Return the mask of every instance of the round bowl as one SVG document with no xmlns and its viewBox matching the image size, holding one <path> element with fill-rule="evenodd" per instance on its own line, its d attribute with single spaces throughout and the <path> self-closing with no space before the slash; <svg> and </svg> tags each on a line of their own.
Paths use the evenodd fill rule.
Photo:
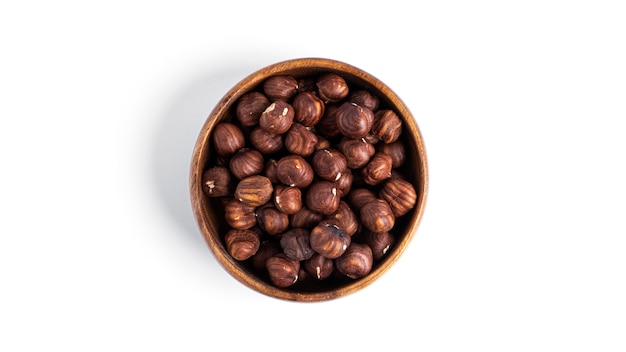
<svg viewBox="0 0 626 352">
<path fill-rule="evenodd" d="M 370 74 L 347 63 L 325 58 L 300 58 L 280 62 L 270 65 L 248 75 L 227 92 L 214 108 L 206 120 L 200 132 L 193 152 L 190 170 L 190 190 L 191 202 L 195 218 L 209 248 L 223 268 L 239 282 L 261 294 L 276 298 L 290 301 L 311 302 L 331 300 L 354 293 L 370 285 L 394 265 L 408 246 L 417 230 L 424 211 L 428 188 L 428 169 L 426 151 L 420 130 L 414 117 L 400 98 L 384 83 Z M 403 124 L 403 132 L 400 138 L 406 149 L 406 161 L 398 170 L 415 188 L 417 197 L 415 205 L 409 213 L 396 219 L 395 225 L 391 231 L 395 239 L 394 245 L 387 251 L 382 260 L 376 261 L 368 275 L 357 279 L 341 278 L 332 278 L 313 284 L 298 284 L 285 288 L 274 286 L 267 276 L 254 270 L 249 260 L 239 261 L 232 258 L 226 248 L 223 238 L 229 227 L 225 220 L 223 202 L 204 193 L 202 186 L 203 172 L 218 159 L 212 147 L 211 134 L 217 124 L 226 121 L 232 122 L 236 120 L 234 109 L 239 98 L 247 92 L 261 89 L 263 82 L 269 77 L 279 75 L 288 75 L 298 79 L 305 77 L 318 76 L 324 73 L 335 73 L 343 77 L 352 90 L 357 88 L 364 89 L 378 96 L 381 108 L 391 109 L 399 116 Z"/>
</svg>

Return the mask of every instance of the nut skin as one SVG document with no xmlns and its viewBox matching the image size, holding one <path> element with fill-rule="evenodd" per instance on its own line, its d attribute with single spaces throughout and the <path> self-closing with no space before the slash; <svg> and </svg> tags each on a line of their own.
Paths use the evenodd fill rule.
<svg viewBox="0 0 626 352">
<path fill-rule="evenodd" d="M 314 171 L 311 165 L 302 157 L 298 155 L 292 154 L 280 158 L 277 163 L 277 179 L 283 184 L 300 188 L 308 187 L 312 183 L 314 176 Z"/>
<path fill-rule="evenodd" d="M 224 240 L 228 252 L 235 260 L 242 261 L 246 260 L 253 256 L 258 250 L 260 246 L 260 240 L 258 234 L 251 230 L 230 229 L 226 234 Z"/>
<path fill-rule="evenodd" d="M 355 139 L 344 137 L 341 140 L 338 146 L 339 151 L 345 156 L 347 162 L 347 166 L 352 169 L 363 168 L 375 153 L 376 150 L 373 144 L 367 142 L 365 138 Z"/>
<path fill-rule="evenodd" d="M 388 154 L 382 153 L 376 153 L 370 160 L 367 164 L 361 171 L 365 183 L 372 185 L 377 185 L 382 182 L 386 180 L 391 178 L 392 166 L 392 158 Z"/>
<path fill-rule="evenodd" d="M 341 175 L 337 181 L 335 181 L 336 186 L 339 196 L 342 197 L 346 196 L 349 192 L 352 187 L 354 177 L 352 172 L 351 169 L 345 169 L 341 174 Z"/>
<path fill-rule="evenodd" d="M 394 169 L 400 167 L 405 163 L 406 159 L 406 149 L 403 142 L 399 140 L 389 143 L 380 143 L 376 144 L 375 148 L 377 152 L 381 152 L 390 155 L 392 159 L 392 166 Z"/>
<path fill-rule="evenodd" d="M 267 132 L 273 134 L 282 134 L 288 131 L 293 122 L 295 112 L 292 106 L 284 100 L 277 100 L 271 104 L 264 110 L 259 119 L 259 126 Z"/>
<path fill-rule="evenodd" d="M 382 259 L 388 252 L 391 247 L 395 244 L 395 237 L 389 232 L 383 232 L 377 233 L 369 231 L 365 231 L 361 237 L 361 241 L 369 246 L 372 251 L 374 261 L 378 261 Z"/>
<path fill-rule="evenodd" d="M 282 234 L 280 240 L 280 244 L 284 254 L 290 259 L 301 261 L 311 258 L 315 253 L 310 245 L 310 238 L 308 230 L 301 228 L 294 228 L 287 231 Z"/>
<path fill-rule="evenodd" d="M 251 127 L 257 125 L 261 114 L 271 103 L 269 99 L 265 95 L 260 92 L 253 91 L 245 94 L 239 98 L 235 111 L 236 116 L 240 124 L 245 127 Z"/>
<path fill-rule="evenodd" d="M 249 176 L 257 175 L 262 173 L 265 165 L 265 162 L 262 154 L 257 149 L 243 148 L 234 153 L 229 162 L 229 168 L 231 172 L 236 178 L 240 180 Z"/>
<path fill-rule="evenodd" d="M 315 212 L 325 215 L 329 215 L 333 213 L 338 209 L 340 198 L 335 183 L 330 181 L 322 180 L 313 182 L 308 189 L 305 195 L 305 203 L 306 207 Z"/>
<path fill-rule="evenodd" d="M 267 177 L 270 181 L 272 184 L 276 184 L 279 182 L 277 176 L 277 160 L 273 159 L 269 159 L 266 163 L 264 168 L 263 175 Z"/>
<path fill-rule="evenodd" d="M 344 254 L 335 260 L 335 267 L 339 272 L 352 279 L 358 279 L 364 277 L 371 272 L 373 265 L 373 254 L 371 248 L 366 244 L 354 242 L 346 249 Z"/>
<path fill-rule="evenodd" d="M 284 135 L 280 134 L 276 134 L 270 133 L 259 127 L 255 127 L 250 133 L 249 138 L 250 142 L 255 149 L 259 151 L 263 154 L 268 155 L 276 153 L 283 149 L 284 145 Z"/>
<path fill-rule="evenodd" d="M 384 183 L 379 192 L 379 197 L 387 202 L 391 208 L 395 217 L 399 217 L 404 215 L 414 208 L 416 203 L 417 197 L 415 189 L 411 183 L 401 178 L 392 178 Z"/>
<path fill-rule="evenodd" d="M 347 97 L 349 93 L 349 88 L 347 83 L 344 78 L 337 74 L 333 73 L 327 73 L 320 76 L 317 80 L 316 85 L 318 90 L 318 94 L 321 99 L 328 103 L 337 102 Z"/>
<path fill-rule="evenodd" d="M 341 200 L 339 205 L 337 211 L 327 217 L 329 219 L 333 219 L 337 221 L 337 225 L 341 227 L 345 231 L 347 235 L 352 236 L 359 230 L 359 220 L 355 213 L 354 213 L 346 201 Z"/>
<path fill-rule="evenodd" d="M 347 161 L 343 154 L 337 150 L 332 148 L 330 149 L 326 149 L 318 150 L 314 152 L 311 160 L 311 164 L 316 175 L 324 180 L 333 181 L 337 181 L 347 169 Z"/>
<path fill-rule="evenodd" d="M 234 181 L 230 171 L 226 167 L 220 166 L 214 166 L 204 171 L 202 178 L 202 188 L 205 194 L 210 197 L 222 197 L 232 195 L 234 188 Z"/>
<path fill-rule="evenodd" d="M 262 241 L 259 248 L 256 253 L 252 256 L 251 261 L 254 268 L 256 270 L 259 272 L 266 272 L 266 263 L 267 259 L 277 254 L 282 252 L 279 242 L 271 239 Z"/>
<path fill-rule="evenodd" d="M 303 203 L 302 197 L 302 193 L 300 189 L 296 187 L 287 186 L 283 184 L 277 184 L 274 188 L 274 204 L 277 209 L 282 212 L 286 214 L 291 215 L 298 213 L 302 209 Z"/>
<path fill-rule="evenodd" d="M 264 205 L 256 209 L 256 220 L 260 228 L 267 234 L 272 236 L 277 235 L 285 231 L 289 228 L 289 220 L 288 215 L 280 211 L 274 207 L 273 203 L 269 202 Z"/>
<path fill-rule="evenodd" d="M 317 135 L 305 126 L 299 123 L 293 123 L 292 125 L 285 135 L 284 146 L 291 153 L 306 157 L 310 156 L 315 150 L 318 140 Z"/>
<path fill-rule="evenodd" d="M 378 97 L 366 90 L 360 90 L 352 91 L 348 97 L 348 101 L 355 103 L 358 105 L 366 107 L 373 111 L 377 110 L 380 102 Z"/>
<path fill-rule="evenodd" d="M 311 92 L 302 92 L 295 96 L 292 103 L 295 113 L 294 120 L 308 127 L 312 127 L 316 125 L 324 114 L 325 108 L 324 101 Z"/>
<path fill-rule="evenodd" d="M 255 213 L 255 208 L 246 205 L 236 199 L 230 198 L 224 206 L 225 215 L 225 219 L 229 226 L 235 229 L 250 229 L 257 224 L 257 219 Z"/>
<path fill-rule="evenodd" d="M 300 228 L 311 229 L 324 219 L 324 215 L 314 212 L 309 209 L 304 205 L 298 212 L 290 216 L 290 223 L 292 227 Z"/>
<path fill-rule="evenodd" d="M 317 79 L 314 77 L 310 76 L 306 76 L 299 79 L 298 80 L 298 91 L 299 93 L 306 92 L 315 92 L 317 89 L 316 83 Z"/>
<path fill-rule="evenodd" d="M 245 137 L 243 131 L 235 124 L 228 122 L 219 122 L 214 128 L 212 135 L 212 140 L 214 149 L 218 156 L 229 156 L 233 154 L 238 150 L 244 147 L 245 143 Z"/>
<path fill-rule="evenodd" d="M 253 175 L 240 180 L 235 189 L 235 198 L 242 202 L 245 205 L 253 207 L 257 207 L 266 203 L 271 199 L 273 192 L 273 186 L 269 178 L 261 175 Z"/>
<path fill-rule="evenodd" d="M 317 253 L 315 253 L 312 257 L 304 262 L 304 267 L 307 272 L 313 277 L 318 280 L 324 280 L 331 276 L 334 270 L 334 265 L 333 260 L 325 257 Z"/>
<path fill-rule="evenodd" d="M 377 199 L 376 194 L 368 188 L 353 188 L 348 194 L 348 203 L 355 211 L 359 212 L 362 207 L 366 204 L 371 202 Z"/>
<path fill-rule="evenodd" d="M 396 141 L 402 133 L 402 121 L 394 111 L 390 110 L 379 110 L 374 114 L 375 118 L 373 123 L 371 129 L 372 134 L 379 138 L 383 143 L 391 143 Z"/>
<path fill-rule="evenodd" d="M 278 75 L 267 78 L 264 82 L 263 85 L 263 91 L 268 98 L 273 101 L 278 100 L 284 100 L 286 101 L 292 98 L 298 91 L 298 81 L 294 77 L 286 75 Z"/>
<path fill-rule="evenodd" d="M 336 104 L 328 104 L 326 106 L 324 114 L 320 120 L 316 125 L 315 128 L 318 134 L 324 137 L 331 138 L 342 135 L 337 125 L 337 114 L 340 105 Z"/>
<path fill-rule="evenodd" d="M 395 224 L 395 217 L 391 208 L 387 202 L 381 199 L 376 199 L 363 205 L 360 209 L 359 213 L 362 224 L 365 228 L 373 232 L 381 232 L 390 231 Z"/>
<path fill-rule="evenodd" d="M 324 219 L 310 231 L 310 244 L 312 249 L 317 253 L 327 258 L 332 259 L 340 257 L 345 251 L 351 243 L 351 237 L 339 225 L 338 221 L 334 219 Z"/>
<path fill-rule="evenodd" d="M 298 281 L 300 268 L 300 261 L 292 260 L 288 258 L 284 253 L 279 253 L 266 260 L 266 269 L 269 275 L 271 281 L 276 287 L 285 288 L 291 286 Z"/>
<path fill-rule="evenodd" d="M 341 134 L 349 138 L 356 139 L 365 137 L 369 133 L 374 121 L 374 113 L 368 108 L 349 102 L 343 102 L 338 108 L 336 112 L 336 119 L 337 127 Z"/>
</svg>

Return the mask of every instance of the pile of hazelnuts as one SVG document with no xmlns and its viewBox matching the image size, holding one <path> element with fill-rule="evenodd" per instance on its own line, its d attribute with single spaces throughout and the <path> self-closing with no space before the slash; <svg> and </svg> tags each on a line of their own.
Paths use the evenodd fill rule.
<svg viewBox="0 0 626 352">
<path fill-rule="evenodd" d="M 407 214 L 416 204 L 416 190 L 398 169 L 406 161 L 406 148 L 400 139 L 404 125 L 395 111 L 382 107 L 379 97 L 362 88 L 350 86 L 341 75 L 331 72 L 324 73 L 298 78 L 288 75 L 278 75 L 268 78 L 255 90 L 242 95 L 232 107 L 231 118 L 215 125 L 211 135 L 213 156 L 203 173 L 203 191 L 209 197 L 219 198 L 228 228 L 223 235 L 223 244 L 234 260 L 248 262 L 250 267 L 276 287 L 285 288 L 303 282 L 309 283 L 359 279 L 370 273 L 376 262 L 382 260 L 396 241 L 393 231 L 397 219 Z"/>
</svg>

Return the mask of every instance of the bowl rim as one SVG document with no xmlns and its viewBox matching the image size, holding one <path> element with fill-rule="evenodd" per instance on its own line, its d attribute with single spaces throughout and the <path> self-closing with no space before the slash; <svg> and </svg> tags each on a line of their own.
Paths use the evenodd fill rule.
<svg viewBox="0 0 626 352">
<path fill-rule="evenodd" d="M 193 151 L 189 175 L 189 189 L 193 213 L 197 224 L 209 248 L 221 266 L 235 279 L 249 288 L 267 296 L 288 301 L 311 302 L 326 301 L 349 295 L 370 285 L 391 268 L 399 259 L 413 238 L 422 220 L 425 209 L 429 186 L 428 163 L 426 151 L 421 131 L 414 116 L 405 104 L 393 90 L 380 80 L 364 70 L 347 63 L 333 59 L 317 57 L 305 57 L 280 61 L 261 68 L 247 75 L 237 83 L 220 99 L 206 119 L 199 132 Z M 404 235 L 384 262 L 374 268 L 367 276 L 331 290 L 315 292 L 302 292 L 279 288 L 253 276 L 228 255 L 218 235 L 211 235 L 218 230 L 207 217 L 201 179 L 210 148 L 210 136 L 215 125 L 228 115 L 229 110 L 243 94 L 258 86 L 267 78 L 274 75 L 287 74 L 302 70 L 309 70 L 316 73 L 324 71 L 347 74 L 372 86 L 384 95 L 389 101 L 403 121 L 414 133 L 409 133 L 409 137 L 415 145 L 419 178 L 416 186 L 417 196 L 416 208 Z"/>
</svg>

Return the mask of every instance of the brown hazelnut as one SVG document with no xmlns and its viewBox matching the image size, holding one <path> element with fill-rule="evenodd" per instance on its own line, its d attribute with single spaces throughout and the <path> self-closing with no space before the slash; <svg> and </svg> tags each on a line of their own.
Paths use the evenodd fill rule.
<svg viewBox="0 0 626 352">
<path fill-rule="evenodd" d="M 315 151 L 311 160 L 311 164 L 317 176 L 325 180 L 332 181 L 336 181 L 340 178 L 342 173 L 347 170 L 347 162 L 342 153 L 335 149 L 324 149 Z"/>
<path fill-rule="evenodd" d="M 311 165 L 302 157 L 298 155 L 293 154 L 285 156 L 278 160 L 277 165 L 277 177 L 280 182 L 286 185 L 302 188 L 308 187 L 314 179 L 314 171 Z"/>
<path fill-rule="evenodd" d="M 271 282 L 277 287 L 284 288 L 291 286 L 298 281 L 300 268 L 300 261 L 290 259 L 283 253 L 279 253 L 266 260 L 266 268 Z"/>
<path fill-rule="evenodd" d="M 279 75 L 270 77 L 264 81 L 263 86 L 263 90 L 266 96 L 273 100 L 284 100 L 286 101 L 290 99 L 297 93 L 298 89 L 298 81 L 293 77 L 286 75 Z"/>
<path fill-rule="evenodd" d="M 350 206 L 358 212 L 364 205 L 373 201 L 377 199 L 376 194 L 369 189 L 365 188 L 353 188 L 348 194 L 348 202 Z"/>
<path fill-rule="evenodd" d="M 264 159 L 262 155 L 258 150 L 247 148 L 242 148 L 235 153 L 230 160 L 229 164 L 229 168 L 231 172 L 236 178 L 241 179 L 254 175 L 261 174 L 264 168 Z"/>
<path fill-rule="evenodd" d="M 342 135 L 352 139 L 363 138 L 369 133 L 374 121 L 374 113 L 368 108 L 349 102 L 345 102 L 339 106 L 336 112 L 336 121 L 338 129 Z"/>
<path fill-rule="evenodd" d="M 293 187 L 282 184 L 277 184 L 274 188 L 274 204 L 277 209 L 286 214 L 291 215 L 295 214 L 300 211 L 303 205 L 302 196 L 301 190 L 297 187 Z"/>
<path fill-rule="evenodd" d="M 392 165 L 392 161 L 391 157 L 387 154 L 378 152 L 374 155 L 363 169 L 361 173 L 365 182 L 370 185 L 377 185 L 382 182 L 390 178 L 391 178 Z"/>
<path fill-rule="evenodd" d="M 273 192 L 273 186 L 269 178 L 261 175 L 253 175 L 240 180 L 235 189 L 235 198 L 239 200 L 247 206 L 256 207 L 260 206 L 266 203 L 271 199 Z"/>
<path fill-rule="evenodd" d="M 285 135 L 284 146 L 291 153 L 306 157 L 310 155 L 315 151 L 315 147 L 318 141 L 316 134 L 310 130 L 310 129 L 299 123 L 293 123 L 292 125 Z"/>
<path fill-rule="evenodd" d="M 250 132 L 249 139 L 252 146 L 262 153 L 267 155 L 279 152 L 284 146 L 284 135 L 280 134 L 276 134 L 270 133 L 259 127 L 256 127 Z"/>
<path fill-rule="evenodd" d="M 261 114 L 271 103 L 269 99 L 264 94 L 254 91 L 245 94 L 239 98 L 236 108 L 236 116 L 241 125 L 245 127 L 251 127 L 257 125 Z"/>
<path fill-rule="evenodd" d="M 312 257 L 304 262 L 304 268 L 310 275 L 318 280 L 323 280 L 331 276 L 334 270 L 333 260 L 325 257 L 317 253 L 315 253 Z"/>
<path fill-rule="evenodd" d="M 270 159 L 266 162 L 263 174 L 264 176 L 268 177 L 272 184 L 275 184 L 279 182 L 277 176 L 277 161 L 274 159 Z"/>
<path fill-rule="evenodd" d="M 285 231 L 289 228 L 289 220 L 288 215 L 280 211 L 274 207 L 272 203 L 268 203 L 256 209 L 256 219 L 260 228 L 266 233 L 273 236 L 281 233 Z"/>
<path fill-rule="evenodd" d="M 342 197 L 346 196 L 348 194 L 352 187 L 353 181 L 353 174 L 351 170 L 352 169 L 345 169 L 341 174 L 341 175 L 337 181 L 335 181 L 336 186 L 339 196 Z"/>
<path fill-rule="evenodd" d="M 366 244 L 371 248 L 373 254 L 373 258 L 376 262 L 381 259 L 386 255 L 389 250 L 395 243 L 395 237 L 387 231 L 378 233 L 373 232 L 369 231 L 365 231 L 361 238 L 362 242 Z"/>
<path fill-rule="evenodd" d="M 260 244 L 260 239 L 256 232 L 250 230 L 230 229 L 225 236 L 224 241 L 229 254 L 236 260 L 241 261 L 246 260 L 253 256 L 258 251 Z"/>
<path fill-rule="evenodd" d="M 359 227 L 359 220 L 355 213 L 353 212 L 348 203 L 342 200 L 339 205 L 337 211 L 327 217 L 327 218 L 336 220 L 338 225 L 350 236 L 354 235 L 358 231 Z"/>
<path fill-rule="evenodd" d="M 302 228 L 295 228 L 283 233 L 280 238 L 280 246 L 288 259 L 301 261 L 311 258 L 315 252 L 313 250 L 310 245 L 309 231 Z"/>
<path fill-rule="evenodd" d="M 376 144 L 375 148 L 377 152 L 381 152 L 390 155 L 392 159 L 392 167 L 397 168 L 403 165 L 406 159 L 406 152 L 404 144 L 401 140 L 397 140 L 397 141 L 389 143 L 380 143 Z"/>
<path fill-rule="evenodd" d="M 329 259 L 335 259 L 342 255 L 351 243 L 351 237 L 339 225 L 338 221 L 333 219 L 324 219 L 310 231 L 310 244 L 312 249 L 317 253 Z"/>
<path fill-rule="evenodd" d="M 266 263 L 267 259 L 277 254 L 283 252 L 278 241 L 271 239 L 262 241 L 259 248 L 255 254 L 251 257 L 252 264 L 255 269 L 260 272 L 264 272 L 266 269 Z"/>
<path fill-rule="evenodd" d="M 344 254 L 335 260 L 335 264 L 336 268 L 339 272 L 352 279 L 358 279 L 363 277 L 370 273 L 373 266 L 373 254 L 371 248 L 365 244 L 354 242 L 346 249 Z"/>
<path fill-rule="evenodd" d="M 341 131 L 338 129 L 337 122 L 337 112 L 339 109 L 339 105 L 334 104 L 326 105 L 325 111 L 320 121 L 316 124 L 315 128 L 318 134 L 330 138 L 335 137 L 341 135 Z"/>
<path fill-rule="evenodd" d="M 298 80 L 298 91 L 299 93 L 304 92 L 313 92 L 317 90 L 316 83 L 317 79 L 314 77 L 310 76 L 306 76 L 299 79 Z"/>
<path fill-rule="evenodd" d="M 255 208 L 246 205 L 236 199 L 230 198 L 224 206 L 225 215 L 225 219 L 229 226 L 236 229 L 249 229 L 256 225 L 257 221 L 255 213 Z"/>
<path fill-rule="evenodd" d="M 338 146 L 339 151 L 343 154 L 346 159 L 348 168 L 355 169 L 365 166 L 370 159 L 375 153 L 375 147 L 363 138 L 355 139 L 343 137 Z"/>
<path fill-rule="evenodd" d="M 358 105 L 369 108 L 370 110 L 375 111 L 379 108 L 379 101 L 378 97 L 372 94 L 366 90 L 357 90 L 349 93 L 348 101 L 355 103 Z"/>
<path fill-rule="evenodd" d="M 381 232 L 390 231 L 395 224 L 395 217 L 391 208 L 387 202 L 381 199 L 376 199 L 363 205 L 359 212 L 361 221 L 364 227 L 373 232 Z"/>
<path fill-rule="evenodd" d="M 294 119 L 303 125 L 309 127 L 315 126 L 324 114 L 325 106 L 324 101 L 311 92 L 303 92 L 296 95 L 292 102 L 295 113 Z"/>
<path fill-rule="evenodd" d="M 382 142 L 386 143 L 390 143 L 396 141 L 402 133 L 402 122 L 396 113 L 391 110 L 380 110 L 375 113 L 375 118 L 373 123 L 371 127 L 371 131 L 373 135 L 377 136 Z"/>
<path fill-rule="evenodd" d="M 315 150 L 328 149 L 332 148 L 332 143 L 326 138 L 322 137 L 318 135 L 318 141 L 315 147 Z"/>
<path fill-rule="evenodd" d="M 392 178 L 384 183 L 379 193 L 380 198 L 386 201 L 392 209 L 394 216 L 398 217 L 406 214 L 415 206 L 417 197 L 415 189 L 412 184 L 405 180 L 398 178 Z"/>
<path fill-rule="evenodd" d="M 227 168 L 222 166 L 214 166 L 204 171 L 202 179 L 202 188 L 205 194 L 210 197 L 221 197 L 229 195 L 232 195 L 234 187 L 233 177 Z"/>
<path fill-rule="evenodd" d="M 238 150 L 244 147 L 245 143 L 245 138 L 241 129 L 235 124 L 228 122 L 220 122 L 215 127 L 212 133 L 212 140 L 215 151 L 219 156 L 229 156 L 233 154 Z"/>
<path fill-rule="evenodd" d="M 341 100 L 348 96 L 349 92 L 349 88 L 347 83 L 344 78 L 337 74 L 333 73 L 326 73 L 319 77 L 316 84 L 318 89 L 318 94 L 320 98 L 326 102 L 336 102 Z"/>
<path fill-rule="evenodd" d="M 322 180 L 312 183 L 308 189 L 305 196 L 305 203 L 308 208 L 313 211 L 325 215 L 329 215 L 333 213 L 338 209 L 340 198 L 335 183 L 330 181 Z"/>
<path fill-rule="evenodd" d="M 323 219 L 323 215 L 312 211 L 305 206 L 303 206 L 298 212 L 290 216 L 290 225 L 295 228 L 303 228 L 310 229 L 317 225 Z"/>
<path fill-rule="evenodd" d="M 294 115 L 294 110 L 292 106 L 283 100 L 279 100 L 274 102 L 266 108 L 259 118 L 259 126 L 269 133 L 274 134 L 282 134 L 288 131 L 293 121 Z"/>
</svg>

